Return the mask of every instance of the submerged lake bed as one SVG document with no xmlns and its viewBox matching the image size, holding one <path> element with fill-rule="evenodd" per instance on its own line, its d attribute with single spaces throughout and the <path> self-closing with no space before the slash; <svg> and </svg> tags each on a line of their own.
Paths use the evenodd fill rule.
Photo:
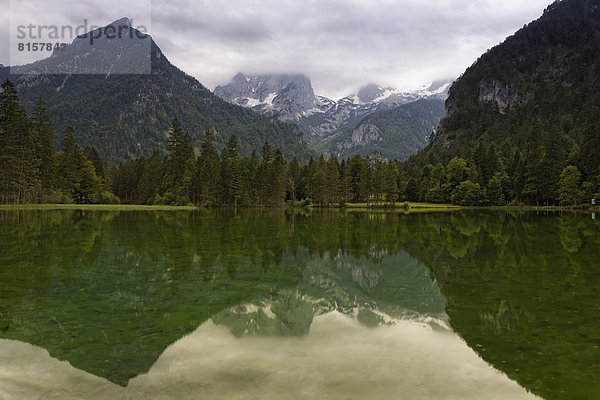
<svg viewBox="0 0 600 400">
<path fill-rule="evenodd" d="M 600 397 L 600 225 L 587 214 L 464 211 L 411 214 L 378 212 L 226 210 L 206 211 L 100 211 L 72 210 L 0 210 L 0 399 L 139 398 L 384 399 L 404 397 L 440 399 L 589 399 Z"/>
</svg>

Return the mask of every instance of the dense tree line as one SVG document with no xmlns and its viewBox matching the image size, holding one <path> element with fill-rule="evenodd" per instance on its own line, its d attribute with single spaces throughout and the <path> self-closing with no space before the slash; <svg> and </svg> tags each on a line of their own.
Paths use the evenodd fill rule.
<svg viewBox="0 0 600 400">
<path fill-rule="evenodd" d="M 178 120 L 173 120 L 168 136 L 169 143 L 165 157 L 157 151 L 148 158 L 142 157 L 115 166 L 104 162 L 94 147 L 80 148 L 77 143 L 77 132 L 70 126 L 65 131 L 61 152 L 54 152 L 54 134 L 49 114 L 41 101 L 30 117 L 20 104 L 13 84 L 6 80 L 0 96 L 0 203 L 110 203 L 178 205 L 282 207 L 286 203 L 322 206 L 342 206 L 348 203 L 365 203 L 369 206 L 390 206 L 399 201 L 421 201 L 467 205 L 501 205 L 520 203 L 539 205 L 576 205 L 598 196 L 600 189 L 600 172 L 595 161 L 573 147 L 569 153 L 560 134 L 551 130 L 531 133 L 539 137 L 538 146 L 524 153 L 509 146 L 499 149 L 493 144 L 478 144 L 465 158 L 455 157 L 445 163 L 435 160 L 435 153 L 430 153 L 428 162 L 416 162 L 424 157 L 401 162 L 386 160 L 378 151 L 366 157 L 358 156 L 340 162 L 335 156 L 314 158 L 302 165 L 295 159 L 286 161 L 280 150 L 265 142 L 260 155 L 255 152 L 241 158 L 238 151 L 238 139 L 232 134 L 222 152 L 217 151 L 213 132 L 206 131 L 199 149 L 194 147 L 190 136 Z"/>
<path fill-rule="evenodd" d="M 463 156 L 452 156 L 452 152 L 431 148 L 409 159 L 404 165 L 408 174 L 409 200 L 421 200 L 431 202 L 449 202 L 462 205 L 487 205 L 500 206 L 510 204 L 519 204 L 551 206 L 589 204 L 591 200 L 600 198 L 600 163 L 593 154 L 597 155 L 598 139 L 595 126 L 588 126 L 582 139 L 582 148 L 563 131 L 551 123 L 536 123 L 528 134 L 531 139 L 518 148 L 507 138 L 500 147 L 493 142 L 478 141 L 476 145 L 462 151 Z"/>
<path fill-rule="evenodd" d="M 312 159 L 303 166 L 295 158 L 287 162 L 278 148 L 272 148 L 268 142 L 263 145 L 260 156 L 256 152 L 241 158 L 238 153 L 238 140 L 233 134 L 219 155 L 215 147 L 213 135 L 210 131 L 206 132 L 197 156 L 188 134 L 184 132 L 179 121 L 174 120 L 170 132 L 170 142 L 168 154 L 164 159 L 157 153 L 148 159 L 142 158 L 126 162 L 111 168 L 111 181 L 114 194 L 124 202 L 142 204 L 173 204 L 177 205 L 196 204 L 208 206 L 253 206 L 280 207 L 287 203 L 296 204 L 313 204 L 319 206 L 343 205 L 351 201 L 384 202 L 394 202 L 398 199 L 396 163 L 387 162 L 379 153 L 364 159 L 358 155 L 351 160 L 339 162 L 335 157 Z"/>
<path fill-rule="evenodd" d="M 93 148 L 80 149 L 77 144 L 74 131 L 72 127 L 66 128 L 62 151 L 56 154 L 54 150 L 54 132 L 49 115 L 43 103 L 39 102 L 33 114 L 29 117 L 20 103 L 14 86 L 9 80 L 2 84 L 0 96 L 0 203 L 22 204 L 27 203 L 110 203 L 118 200 L 111 192 L 103 176 L 102 160 Z"/>
</svg>

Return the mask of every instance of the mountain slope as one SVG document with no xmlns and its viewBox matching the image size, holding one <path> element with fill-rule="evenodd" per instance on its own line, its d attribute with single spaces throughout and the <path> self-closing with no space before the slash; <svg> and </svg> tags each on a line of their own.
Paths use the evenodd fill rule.
<svg viewBox="0 0 600 400">
<path fill-rule="evenodd" d="M 209 129 L 216 131 L 215 138 L 219 147 L 223 147 L 229 136 L 235 134 L 239 139 L 240 154 L 245 155 L 254 150 L 259 150 L 267 139 L 272 146 L 279 147 L 287 158 L 296 156 L 300 159 L 306 159 L 307 149 L 301 133 L 297 126 L 266 117 L 245 108 L 228 103 L 213 94 L 194 78 L 186 74 L 171 64 L 151 38 L 149 55 L 151 63 L 151 74 L 48 74 L 47 71 L 56 71 L 56 54 L 46 59 L 21 68 L 16 72 L 29 72 L 10 76 L 16 86 L 22 102 L 29 111 L 40 97 L 46 102 L 53 117 L 59 146 L 65 128 L 69 125 L 75 126 L 79 145 L 94 145 L 105 160 L 115 162 L 150 154 L 156 149 L 164 150 L 168 141 L 167 133 L 173 118 L 178 118 L 190 134 L 195 145 L 199 145 L 205 131 Z M 106 61 L 113 57 L 113 65 L 117 65 L 125 44 L 102 37 L 91 46 L 83 46 L 87 38 L 79 36 L 67 47 L 70 58 L 62 60 L 60 72 L 74 71 L 81 67 L 76 60 L 91 56 L 88 66 L 96 63 L 95 52 L 102 52 L 102 59 Z M 5 67 L 0 70 L 0 79 L 9 77 L 9 69 Z"/>
<path fill-rule="evenodd" d="M 597 157 L 600 152 L 600 140 L 597 129 L 600 109 L 600 0 L 565 0 L 555 2 L 545 10 L 541 18 L 529 24 L 483 55 L 452 85 L 446 105 L 447 113 L 433 142 L 417 158 L 422 161 L 435 159 L 448 160 L 455 156 L 468 156 L 478 144 L 498 146 L 506 156 L 518 149 L 525 154 L 526 163 L 531 166 L 548 161 L 557 166 L 558 174 L 563 165 L 573 164 L 579 167 L 585 179 L 591 179 L 599 173 Z"/>
<path fill-rule="evenodd" d="M 382 153 L 386 158 L 391 159 L 405 160 L 425 147 L 429 142 L 430 136 L 437 127 L 445 112 L 443 102 L 437 99 L 429 100 L 422 99 L 387 110 L 373 113 L 364 118 L 353 128 L 339 132 L 315 144 L 314 149 L 318 152 L 333 154 L 339 158 L 349 158 L 356 154 L 367 156 L 376 150 Z"/>
</svg>

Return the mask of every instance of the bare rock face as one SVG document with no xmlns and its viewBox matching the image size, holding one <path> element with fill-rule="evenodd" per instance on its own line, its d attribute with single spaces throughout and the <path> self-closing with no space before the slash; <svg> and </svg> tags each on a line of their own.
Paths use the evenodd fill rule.
<svg viewBox="0 0 600 400">
<path fill-rule="evenodd" d="M 496 104 L 500 113 L 505 114 L 515 107 L 523 105 L 527 103 L 530 97 L 527 93 L 522 95 L 513 85 L 508 85 L 496 80 L 492 80 L 488 81 L 484 81 L 480 82 L 478 100 L 480 103 L 484 102 Z"/>
<path fill-rule="evenodd" d="M 372 123 L 368 123 L 359 125 L 352 133 L 352 144 L 355 146 L 362 145 L 374 142 L 381 140 L 381 133 L 378 127 Z"/>
<path fill-rule="evenodd" d="M 278 93 L 273 100 L 273 106 L 278 109 L 281 110 L 282 114 L 295 117 L 308 110 L 312 109 L 315 105 L 316 99 L 310 80 L 305 75 L 295 75 Z"/>
<path fill-rule="evenodd" d="M 337 143 L 335 152 L 340 153 L 346 150 L 351 149 L 369 144 L 380 142 L 383 140 L 383 136 L 379 128 L 374 123 L 366 122 L 358 125 L 352 132 L 351 139 Z"/>
<path fill-rule="evenodd" d="M 314 93 L 309 78 L 303 75 L 274 75 L 250 76 L 238 73 L 229 84 L 215 88 L 214 93 L 225 100 L 240 105 L 251 108 L 266 115 L 278 114 L 283 120 L 297 120 L 302 114 L 318 105 L 318 100 Z"/>
</svg>

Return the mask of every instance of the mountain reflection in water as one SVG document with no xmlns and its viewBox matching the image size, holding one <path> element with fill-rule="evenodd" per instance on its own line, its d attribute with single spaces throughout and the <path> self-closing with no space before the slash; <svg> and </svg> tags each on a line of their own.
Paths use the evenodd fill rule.
<svg viewBox="0 0 600 400">
<path fill-rule="evenodd" d="M 600 280 L 595 261 L 600 259 L 599 224 L 583 215 L 484 213 L 389 214 L 380 213 L 225 211 L 189 212 L 98 212 L 72 211 L 0 211 L 0 339 L 0 398 L 188 398 L 313 398 L 321 394 L 334 398 L 389 398 L 399 393 L 418 398 L 517 398 L 533 398 L 529 391 L 545 398 L 593 398 L 599 389 L 597 373 Z"/>
</svg>

